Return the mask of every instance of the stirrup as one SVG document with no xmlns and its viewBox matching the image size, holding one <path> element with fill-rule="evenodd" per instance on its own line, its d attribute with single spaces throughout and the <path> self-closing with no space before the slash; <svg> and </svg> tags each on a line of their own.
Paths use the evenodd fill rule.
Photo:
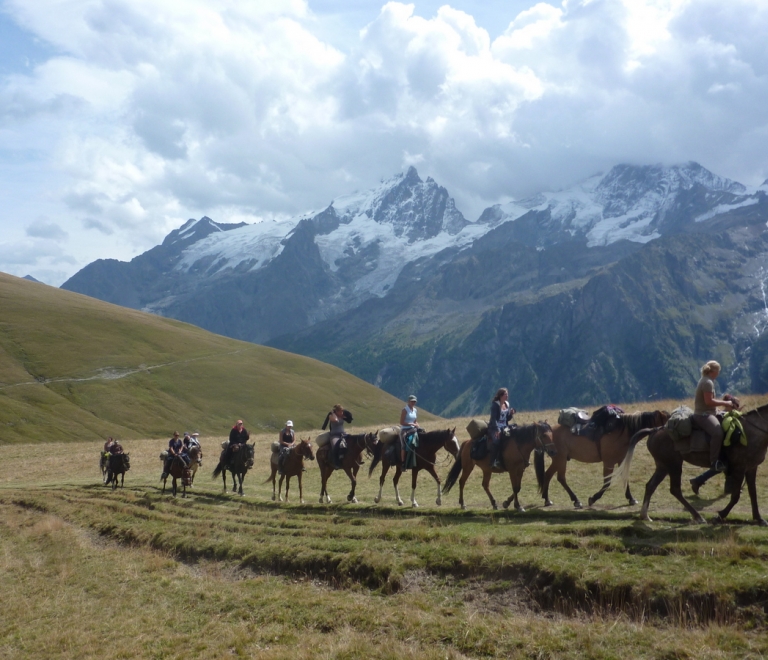
<svg viewBox="0 0 768 660">
<path fill-rule="evenodd" d="M 711 468 L 717 472 L 719 473 L 724 471 L 726 470 L 726 466 L 724 462 L 718 459 L 713 463 L 712 464 Z"/>
</svg>

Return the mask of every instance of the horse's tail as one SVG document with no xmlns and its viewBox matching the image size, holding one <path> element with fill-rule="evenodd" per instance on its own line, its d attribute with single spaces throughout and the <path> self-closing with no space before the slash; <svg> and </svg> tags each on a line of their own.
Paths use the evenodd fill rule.
<svg viewBox="0 0 768 660">
<path fill-rule="evenodd" d="M 545 479 L 545 472 L 544 451 L 534 451 L 534 466 L 538 487 L 539 494 L 543 494 Z"/>
<path fill-rule="evenodd" d="M 650 428 L 640 429 L 631 437 L 629 447 L 626 456 L 619 466 L 615 469 L 610 476 L 606 478 L 609 486 L 617 485 L 624 493 L 628 485 L 630 469 L 635 448 L 640 441 L 649 436 L 661 428 L 661 426 L 656 428 Z"/>
<path fill-rule="evenodd" d="M 212 474 L 212 479 L 216 478 L 220 475 L 224 468 L 223 464 L 220 460 L 219 462 L 214 470 Z"/>
<path fill-rule="evenodd" d="M 373 454 L 373 458 L 371 464 L 369 468 L 369 478 L 370 478 L 375 468 L 379 463 L 381 461 L 383 449 L 382 448 L 382 443 L 378 442 L 374 447 Z"/>
<path fill-rule="evenodd" d="M 462 470 L 462 452 L 461 448 L 450 471 L 446 478 L 445 482 L 442 489 L 442 494 L 447 494 L 455 484 Z"/>
</svg>

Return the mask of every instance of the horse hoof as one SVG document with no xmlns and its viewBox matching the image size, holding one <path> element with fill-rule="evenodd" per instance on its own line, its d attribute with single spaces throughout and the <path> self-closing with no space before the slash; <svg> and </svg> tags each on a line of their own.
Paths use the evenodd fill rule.
<svg viewBox="0 0 768 660">
<path fill-rule="evenodd" d="M 634 498 L 631 499 L 627 501 L 630 506 L 635 506 L 639 504 L 638 500 L 637 500 Z"/>
<path fill-rule="evenodd" d="M 355 497 L 353 497 L 351 501 L 351 503 L 357 504 L 358 502 L 357 498 Z"/>
<path fill-rule="evenodd" d="M 498 510 L 498 505 L 494 502 L 492 505 L 493 510 Z"/>
<path fill-rule="evenodd" d="M 553 502 L 550 500 L 546 500 L 544 504 L 545 507 L 548 507 L 553 506 Z"/>
<path fill-rule="evenodd" d="M 466 506 L 463 504 L 460 505 L 461 510 L 466 510 Z"/>
<path fill-rule="evenodd" d="M 589 497 L 588 500 L 588 506 L 593 506 L 596 500 L 592 497 Z"/>
<path fill-rule="evenodd" d="M 374 503 L 377 504 L 380 502 L 381 498 L 377 497 L 375 498 L 374 499 Z"/>
<path fill-rule="evenodd" d="M 324 498 L 322 497 L 319 498 L 319 503 L 322 504 L 324 503 Z"/>
<path fill-rule="evenodd" d="M 718 513 L 712 518 L 711 523 L 715 525 L 725 524 L 725 519 Z M 700 516 L 695 519 L 696 523 L 701 524 L 706 524 L 706 520 Z"/>
<path fill-rule="evenodd" d="M 272 498 L 272 501 L 276 501 L 276 497 L 273 493 L 271 500 Z"/>
<path fill-rule="evenodd" d="M 503 508 L 508 510 L 510 503 L 509 501 L 505 501 L 503 504 Z"/>
<path fill-rule="evenodd" d="M 517 508 L 516 506 L 516 511 L 520 512 L 522 513 L 526 511 L 523 506 L 518 506 Z"/>
<path fill-rule="evenodd" d="M 415 501 L 412 502 L 412 507 L 414 508 L 418 508 L 419 506 L 419 504 Z"/>
<path fill-rule="evenodd" d="M 436 505 L 441 506 L 442 502 L 440 498 L 439 497 L 436 501 Z"/>
<path fill-rule="evenodd" d="M 303 506 L 305 503 L 305 502 L 302 498 L 300 501 L 300 502 Z"/>
<path fill-rule="evenodd" d="M 758 526 L 767 527 L 768 527 L 768 523 L 765 519 L 759 518 L 756 522 Z"/>
<path fill-rule="evenodd" d="M 398 500 L 397 502 L 398 506 L 403 506 L 404 502 L 402 500 Z"/>
<path fill-rule="evenodd" d="M 583 507 L 582 503 L 580 501 L 576 501 L 575 503 L 574 501 L 574 508 L 578 509 L 582 509 Z"/>
</svg>

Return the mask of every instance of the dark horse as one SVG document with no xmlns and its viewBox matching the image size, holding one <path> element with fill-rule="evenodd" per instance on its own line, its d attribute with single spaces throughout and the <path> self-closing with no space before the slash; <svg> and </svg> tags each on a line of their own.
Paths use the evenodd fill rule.
<svg viewBox="0 0 768 660">
<path fill-rule="evenodd" d="M 626 457 L 612 477 L 619 483 L 626 483 L 635 447 L 643 438 L 648 437 L 647 446 L 656 464 L 656 470 L 648 482 L 640 515 L 642 519 L 649 521 L 648 508 L 653 493 L 666 476 L 670 476 L 670 493 L 679 501 L 698 523 L 705 523 L 704 517 L 684 498 L 681 486 L 682 465 L 686 462 L 701 467 L 710 467 L 709 450 L 681 454 L 675 448 L 674 443 L 665 427 L 651 429 L 644 429 L 633 435 Z M 753 519 L 761 526 L 768 525 L 759 513 L 756 486 L 757 467 L 765 460 L 768 444 L 768 404 L 747 413 L 741 418 L 747 442 L 746 446 L 736 443 L 723 448 L 729 466 L 728 479 L 732 485 L 730 501 L 724 509 L 719 511 L 713 522 L 722 523 L 739 500 L 743 483 L 746 478 L 751 503 Z"/>
<path fill-rule="evenodd" d="M 575 508 L 582 509 L 582 503 L 568 485 L 565 477 L 568 460 L 573 459 L 579 462 L 590 463 L 603 463 L 603 486 L 587 500 L 590 506 L 600 499 L 610 484 L 610 478 L 614 468 L 624 460 L 630 445 L 630 439 L 634 434 L 643 429 L 663 425 L 670 415 L 663 411 L 655 411 L 629 414 L 619 414 L 614 429 L 602 435 L 598 441 L 587 437 L 574 435 L 568 426 L 558 425 L 553 429 L 553 436 L 556 452 L 549 467 L 546 471 L 540 491 L 547 507 L 553 505 L 548 495 L 548 489 L 552 477 L 556 472 L 558 481 L 570 496 Z M 625 496 L 631 506 L 637 503 L 626 484 Z M 537 454 L 533 461 L 541 461 L 543 466 L 543 455 Z M 538 471 L 540 466 L 534 465 Z"/>
<path fill-rule="evenodd" d="M 113 490 L 117 488 L 117 478 L 120 474 L 120 487 L 124 487 L 124 478 L 125 474 L 130 468 L 130 463 L 129 454 L 125 453 L 118 454 L 110 454 L 108 458 L 107 475 L 105 485 L 111 482 Z"/>
<path fill-rule="evenodd" d="M 242 487 L 244 478 L 248 470 L 252 468 L 254 463 L 255 444 L 239 444 L 239 449 L 231 453 L 225 465 L 224 458 L 226 450 L 222 451 L 219 462 L 212 474 L 214 479 L 220 474 L 222 475 L 224 492 L 226 492 L 226 471 L 231 471 L 233 484 L 232 493 L 238 492 L 242 497 L 243 493 Z"/>
<path fill-rule="evenodd" d="M 436 456 L 439 449 L 444 449 L 455 458 L 459 454 L 460 447 L 454 429 L 450 429 L 427 432 L 421 429 L 418 430 L 418 447 L 415 452 L 415 465 L 412 469 L 412 486 L 411 503 L 414 508 L 419 506 L 415 498 L 418 474 L 421 469 L 426 470 L 433 478 L 437 484 L 437 494 L 436 505 L 442 505 L 442 483 L 435 469 Z M 369 469 L 369 478 L 380 461 L 382 465 L 382 472 L 380 478 L 380 489 L 378 495 L 373 501 L 378 504 L 381 500 L 383 487 L 387 473 L 392 464 L 389 459 L 389 452 L 382 442 L 378 442 L 375 448 L 371 465 Z M 403 469 L 401 463 L 395 463 L 396 470 L 393 482 L 397 502 L 400 507 L 404 504 L 399 494 L 398 485 Z"/>
<path fill-rule="evenodd" d="M 464 502 L 464 485 L 476 465 L 483 471 L 483 487 L 494 509 L 499 508 L 489 488 L 490 480 L 493 473 L 508 472 L 514 493 L 502 503 L 505 509 L 514 501 L 515 510 L 524 511 L 518 500 L 523 472 L 528 465 L 531 450 L 544 451 L 551 455 L 555 452 L 552 429 L 548 423 L 541 421 L 530 425 L 504 428 L 501 441 L 503 444 L 501 454 L 504 466 L 500 469 L 492 469 L 490 453 L 483 459 L 475 460 L 470 457 L 471 439 L 462 443 L 460 452 L 446 479 L 443 493 L 448 493 L 461 473 L 459 506 L 466 509 Z M 543 480 L 543 470 L 537 470 L 536 475 L 540 488 Z"/>
<path fill-rule="evenodd" d="M 187 485 L 191 485 L 191 470 L 179 456 L 174 456 L 170 464 L 168 473 L 163 480 L 162 495 L 165 491 L 167 478 L 170 475 L 172 479 L 172 495 L 176 498 L 177 490 L 177 480 L 180 480 L 182 485 L 182 498 L 186 498 L 186 489 Z"/>
<path fill-rule="evenodd" d="M 279 483 L 276 494 L 276 475 L 278 471 L 278 463 L 279 451 L 273 451 L 270 460 L 271 474 L 264 483 L 271 482 L 273 486 L 273 491 L 272 500 L 284 501 L 281 495 L 283 480 L 286 479 L 285 501 L 288 502 L 288 495 L 291 477 L 297 476 L 298 480 L 300 496 L 300 502 L 304 505 L 302 479 L 304 459 L 314 460 L 315 456 L 310 441 L 310 437 L 305 440 L 298 440 L 290 450 L 284 460 L 283 465 L 283 472 L 280 476 Z"/>
<path fill-rule="evenodd" d="M 347 475 L 351 484 L 351 490 L 347 497 L 347 502 L 358 503 L 355 494 L 357 473 L 361 464 L 360 457 L 364 449 L 370 456 L 378 443 L 377 432 L 346 436 L 347 450 L 341 468 Z M 321 491 L 319 500 L 321 504 L 325 502 L 332 503 L 327 491 L 327 480 L 336 468 L 331 455 L 331 447 L 330 443 L 320 447 L 317 451 L 317 459 L 321 474 Z"/>
</svg>

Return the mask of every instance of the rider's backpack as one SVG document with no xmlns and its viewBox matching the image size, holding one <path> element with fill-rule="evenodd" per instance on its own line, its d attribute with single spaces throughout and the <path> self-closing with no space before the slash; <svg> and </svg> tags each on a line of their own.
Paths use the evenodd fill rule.
<svg viewBox="0 0 768 660">
<path fill-rule="evenodd" d="M 686 406 L 680 406 L 673 411 L 666 424 L 666 428 L 670 436 L 675 440 L 679 440 L 684 437 L 690 436 L 692 432 L 692 420 L 693 410 Z"/>
</svg>

